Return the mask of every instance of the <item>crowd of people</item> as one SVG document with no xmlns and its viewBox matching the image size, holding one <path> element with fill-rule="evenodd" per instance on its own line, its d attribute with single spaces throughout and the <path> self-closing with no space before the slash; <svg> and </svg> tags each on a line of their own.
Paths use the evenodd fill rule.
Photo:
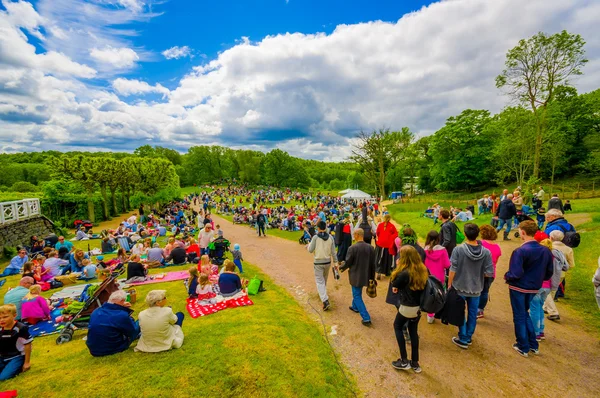
<svg viewBox="0 0 600 398">
<path fill-rule="evenodd" d="M 31 341 L 27 326 L 50 318 L 51 304 L 39 294 L 49 284 L 51 288 L 65 276 L 89 280 L 123 267 L 127 267 L 127 283 L 142 281 L 148 277 L 148 269 L 156 266 L 190 264 L 187 286 L 189 298 L 211 301 L 217 294 L 229 298 L 240 293 L 248 282 L 239 276 L 243 271 L 241 247 L 236 243 L 231 250 L 233 259 L 217 263 L 209 254 L 211 245 L 225 241 L 223 231 L 211 218 L 211 211 L 233 215 L 235 222 L 244 222 L 256 227 L 257 236 L 264 236 L 269 227 L 297 231 L 302 229 L 308 251 L 312 254 L 316 287 L 325 312 L 332 308 L 327 289 L 329 274 L 339 279 L 340 272 L 348 271 L 352 294 L 351 311 L 360 315 L 362 324 L 368 327 L 373 323 L 363 298 L 364 288 L 369 294 L 383 278 L 390 277 L 385 301 L 397 308 L 394 329 L 400 355 L 392 364 L 395 369 L 420 371 L 418 326 L 421 316 L 421 300 L 429 278 L 433 277 L 443 283 L 446 291 L 444 309 L 437 313 L 426 313 L 427 322 L 432 325 L 437 318 L 458 328 L 451 342 L 465 351 L 472 345 L 478 319 L 484 317 L 491 287 L 496 278 L 496 266 L 503 253 L 496 240 L 506 224 L 505 240 L 515 220 L 523 244 L 511 253 L 509 269 L 502 278 L 509 286 L 516 340 L 513 349 L 524 357 L 539 353 L 539 343 L 545 339 L 544 312 L 553 322 L 561 319 L 554 301 L 565 291 L 564 273 L 576 265 L 571 245 L 577 240 L 575 228 L 563 217 L 567 208 L 555 194 L 545 210 L 538 202 L 536 210 L 543 210 L 545 226 L 528 219 L 514 220 L 524 207 L 519 190 L 512 194 L 505 190 L 500 198 L 486 195 L 477 203 L 479 214 L 490 213 L 497 215 L 499 224 L 479 226 L 470 222 L 474 214 L 471 209 L 432 207 L 432 213 L 440 227 L 427 233 L 424 246 L 419 245 L 416 231 L 408 225 L 397 228 L 388 211 L 376 202 L 346 201 L 326 193 L 308 194 L 286 190 L 257 190 L 233 185 L 193 195 L 159 209 L 152 209 L 147 216 L 143 208 L 120 224 L 117 229 L 102 231 L 101 253 L 94 258 L 61 236 L 53 247 L 33 246 L 20 250 L 0 276 L 22 274 L 19 286 L 9 290 L 0 309 L 0 324 L 5 342 L 0 353 L 4 367 L 0 372 L 0 379 L 10 378 L 30 367 Z M 146 296 L 147 307 L 134 322 L 125 291 L 117 290 L 91 317 L 87 343 L 91 355 L 102 356 L 124 351 L 139 339 L 134 351 L 155 352 L 181 347 L 184 338 L 182 330 L 183 313 L 175 313 L 168 307 L 166 290 L 152 290 Z M 600 267 L 593 279 L 600 308 Z M 167 244 L 162 248 L 156 239 L 168 235 Z M 534 198 L 544 200 L 542 188 Z M 115 258 L 104 260 L 104 255 L 115 253 Z M 409 358 L 406 343 L 412 344 Z M 467 222 L 460 229 L 457 221 Z M 462 235 L 464 242 L 456 240 Z"/>
</svg>

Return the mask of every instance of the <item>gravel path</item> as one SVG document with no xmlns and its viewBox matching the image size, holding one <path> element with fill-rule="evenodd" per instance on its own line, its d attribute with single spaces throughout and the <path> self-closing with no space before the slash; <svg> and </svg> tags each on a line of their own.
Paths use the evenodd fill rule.
<svg viewBox="0 0 600 398">
<path fill-rule="evenodd" d="M 334 329 L 337 333 L 329 336 L 339 356 L 356 378 L 362 394 L 369 397 L 444 396 L 476 397 L 487 396 L 539 396 L 600 397 L 600 346 L 597 336 L 585 331 L 582 320 L 565 306 L 558 304 L 561 314 L 561 323 L 546 321 L 547 339 L 541 343 L 539 357 L 521 358 L 511 347 L 514 341 L 512 317 L 507 286 L 498 279 L 492 286 L 485 318 L 479 320 L 472 345 L 469 350 L 462 350 L 451 343 L 451 337 L 456 336 L 457 328 L 436 323 L 431 325 L 422 317 L 419 328 L 421 338 L 420 363 L 424 373 L 396 371 L 389 364 L 399 356 L 392 326 L 395 315 L 395 308 L 385 303 L 388 280 L 381 281 L 377 298 L 371 299 L 365 295 L 364 299 L 372 318 L 373 326 L 368 328 L 361 324 L 359 315 L 350 311 L 351 291 L 346 273 L 339 281 L 329 278 L 328 287 L 332 310 L 322 313 L 328 332 Z M 214 220 L 221 224 L 226 236 L 231 242 L 240 244 L 245 260 L 258 266 L 278 284 L 285 287 L 317 322 L 321 321 L 309 304 L 308 299 L 321 313 L 321 304 L 316 292 L 311 255 L 299 243 L 275 237 L 259 238 L 254 231 L 246 226 L 235 225 L 215 215 Z M 508 268 L 509 253 L 518 246 L 517 240 L 500 243 L 504 254 L 498 263 L 498 276 L 502 276 Z M 569 219 L 576 224 L 585 221 L 586 215 L 574 215 L 577 219 Z M 593 292 L 590 287 L 590 300 Z"/>
</svg>

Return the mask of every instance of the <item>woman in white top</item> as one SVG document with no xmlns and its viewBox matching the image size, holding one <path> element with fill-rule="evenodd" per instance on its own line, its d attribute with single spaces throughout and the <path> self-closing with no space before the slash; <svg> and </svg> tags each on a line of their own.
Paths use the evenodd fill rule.
<svg viewBox="0 0 600 398">
<path fill-rule="evenodd" d="M 166 290 L 153 290 L 148 293 L 146 297 L 146 302 L 149 308 L 141 312 L 138 317 L 141 334 L 140 339 L 134 351 L 149 352 L 159 352 L 168 350 L 172 348 L 179 348 L 183 345 L 184 336 L 181 327 L 184 318 L 184 314 L 180 311 L 175 315 L 170 307 L 165 307 L 167 301 L 166 294 Z"/>
</svg>

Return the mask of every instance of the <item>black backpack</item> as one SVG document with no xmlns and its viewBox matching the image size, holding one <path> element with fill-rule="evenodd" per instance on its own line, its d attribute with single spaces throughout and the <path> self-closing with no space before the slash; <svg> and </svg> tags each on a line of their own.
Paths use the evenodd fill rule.
<svg viewBox="0 0 600 398">
<path fill-rule="evenodd" d="M 436 313 L 442 310 L 444 306 L 446 298 L 446 294 L 443 287 L 442 283 L 434 276 L 430 275 L 427 280 L 425 288 L 422 294 L 421 299 L 420 307 L 424 312 L 431 313 Z"/>
<path fill-rule="evenodd" d="M 566 246 L 573 248 L 575 248 L 579 246 L 581 238 L 579 233 L 577 233 L 572 226 L 573 230 L 569 231 L 566 231 L 566 230 L 563 226 L 559 224 L 558 226 L 562 231 L 564 233 L 564 237 L 562 241 Z"/>
<path fill-rule="evenodd" d="M 372 239 L 373 234 L 372 233 L 372 229 L 368 222 L 363 221 L 359 226 L 364 232 L 364 239 L 367 240 Z"/>
</svg>

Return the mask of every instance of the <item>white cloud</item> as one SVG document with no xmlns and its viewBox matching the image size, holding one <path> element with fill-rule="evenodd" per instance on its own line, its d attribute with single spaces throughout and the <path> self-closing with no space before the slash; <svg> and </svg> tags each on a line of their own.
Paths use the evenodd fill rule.
<svg viewBox="0 0 600 398">
<path fill-rule="evenodd" d="M 191 50 L 188 46 L 183 46 L 181 47 L 175 46 L 163 51 L 162 54 L 166 59 L 178 59 L 184 57 L 192 57 Z"/>
<path fill-rule="evenodd" d="M 123 6 L 123 7 L 128 8 L 136 12 L 138 12 L 142 10 L 144 5 L 144 2 L 139 0 L 118 0 L 118 3 Z"/>
<path fill-rule="evenodd" d="M 163 97 L 167 97 L 170 93 L 168 89 L 158 83 L 153 86 L 150 85 L 146 82 L 135 79 L 129 79 L 119 78 L 114 80 L 112 84 L 113 88 L 120 94 L 127 96 L 130 95 L 152 93 L 158 93 L 163 95 Z"/>
<path fill-rule="evenodd" d="M 0 105 L 0 151 L 30 149 L 42 136 L 50 148 L 71 149 L 79 148 L 131 150 L 147 141 L 181 150 L 203 143 L 217 143 L 236 148 L 243 147 L 266 150 L 276 146 L 302 157 L 341 160 L 348 156 L 351 139 L 358 130 L 385 127 L 396 129 L 407 126 L 420 135 L 438 130 L 447 118 L 467 108 L 498 111 L 509 102 L 494 85 L 494 78 L 503 69 L 506 52 L 521 39 L 542 31 L 553 33 L 563 29 L 580 34 L 588 41 L 586 48 L 590 62 L 584 69 L 584 76 L 575 81 L 580 92 L 596 89 L 600 80 L 600 42 L 596 21 L 600 20 L 600 7 L 587 0 L 505 0 L 498 2 L 483 0 L 455 0 L 436 3 L 391 23 L 381 21 L 339 26 L 330 34 L 289 34 L 270 36 L 256 42 L 243 39 L 208 62 L 201 60 L 191 73 L 182 77 L 177 88 L 171 91 L 159 84 L 149 85 L 143 78 L 115 79 L 114 71 L 129 68 L 144 58 L 143 52 L 122 38 L 126 33 L 105 29 L 110 25 L 122 26 L 142 18 L 128 7 L 106 15 L 96 7 L 105 0 L 96 0 L 88 11 L 75 0 L 41 0 L 37 5 L 41 20 L 24 7 L 9 18 L 9 12 L 0 12 Z M 50 32 L 43 37 L 48 50 L 39 55 L 19 29 Z M 129 105 L 116 95 L 142 95 L 149 93 L 163 94 L 163 103 L 139 101 Z M 97 70 L 96 77 L 110 79 L 113 90 L 89 86 L 78 79 L 92 76 Z M 43 30 L 39 26 L 60 28 L 58 35 L 50 28 Z M 90 48 L 96 50 L 96 58 L 90 53 Z"/>
<path fill-rule="evenodd" d="M 107 46 L 103 49 L 93 48 L 90 52 L 91 57 L 95 59 L 99 62 L 109 64 L 117 68 L 131 68 L 139 58 L 139 57 L 135 51 L 129 48 L 114 48 L 110 46 Z"/>
</svg>

